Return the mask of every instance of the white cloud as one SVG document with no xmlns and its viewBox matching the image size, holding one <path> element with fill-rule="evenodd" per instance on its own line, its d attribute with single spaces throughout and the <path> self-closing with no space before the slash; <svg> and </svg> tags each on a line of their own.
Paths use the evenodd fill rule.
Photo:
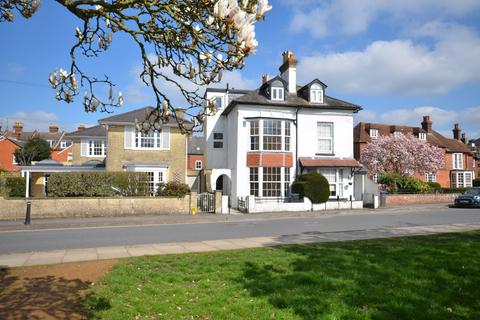
<svg viewBox="0 0 480 320">
<path fill-rule="evenodd" d="M 431 106 L 421 106 L 413 108 L 401 108 L 381 113 L 377 113 L 368 109 L 360 111 L 356 118 L 356 122 L 374 122 L 395 125 L 401 125 L 420 126 L 424 116 L 429 115 L 433 122 L 433 129 L 441 133 L 450 138 L 452 137 L 452 129 L 455 123 L 459 123 L 461 129 L 467 133 L 467 138 L 474 138 L 479 137 L 478 125 L 480 122 L 480 106 L 458 109 L 454 111 L 443 108 Z"/>
<path fill-rule="evenodd" d="M 303 0 L 299 1 L 289 0 L 283 0 L 295 11 L 290 24 L 293 31 L 298 32 L 307 31 L 317 38 L 329 35 L 352 35 L 366 31 L 370 25 L 378 19 L 383 18 L 387 21 L 399 22 L 404 25 L 411 21 L 418 21 L 422 19 L 457 17 L 463 17 L 479 10 L 480 2 L 476 0 L 420 0 L 347 0 L 313 1 Z"/>
<path fill-rule="evenodd" d="M 365 94 L 427 95 L 443 93 L 469 82 L 480 81 L 480 36 L 475 31 L 463 26 L 431 22 L 418 29 L 415 35 L 419 37 L 432 37 L 434 41 L 433 48 L 407 40 L 379 41 L 373 42 L 362 51 L 350 51 L 339 53 L 316 54 L 299 59 L 298 71 L 299 79 L 304 82 L 309 82 L 312 78 L 317 77 L 340 92 L 351 92 Z"/>
<path fill-rule="evenodd" d="M 57 117 L 54 113 L 50 113 L 41 111 L 34 112 L 17 112 L 13 114 L 9 115 L 0 116 L 0 123 L 3 128 L 7 128 L 7 123 L 10 130 L 16 121 L 22 122 L 24 126 L 22 130 L 29 131 L 37 130 L 44 131 L 48 131 L 48 126 L 55 123 L 57 121 Z"/>
</svg>

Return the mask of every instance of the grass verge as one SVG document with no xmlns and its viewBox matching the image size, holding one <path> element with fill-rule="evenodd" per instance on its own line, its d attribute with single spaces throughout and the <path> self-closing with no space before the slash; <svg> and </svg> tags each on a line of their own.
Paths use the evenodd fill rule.
<svg viewBox="0 0 480 320">
<path fill-rule="evenodd" d="M 193 254 L 145 257 L 129 259 L 117 265 L 99 282 L 95 284 L 86 301 L 87 306 L 95 317 L 107 319 L 328 319 L 480 319 L 480 232 L 463 233 L 318 244 L 298 245 Z"/>
</svg>

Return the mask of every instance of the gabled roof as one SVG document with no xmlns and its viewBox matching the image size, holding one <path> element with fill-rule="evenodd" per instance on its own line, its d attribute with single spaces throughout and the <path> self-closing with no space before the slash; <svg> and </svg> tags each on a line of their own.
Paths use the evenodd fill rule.
<svg viewBox="0 0 480 320">
<path fill-rule="evenodd" d="M 316 78 L 309 83 L 305 85 L 299 89 L 297 88 L 298 91 L 301 91 L 305 89 L 310 87 L 312 84 L 316 83 L 320 84 L 323 88 L 327 88 L 328 86 L 317 78 Z"/>
<path fill-rule="evenodd" d="M 419 132 L 423 132 L 427 134 L 427 142 L 437 147 L 446 149 L 449 152 L 453 152 L 472 153 L 471 149 L 465 144 L 458 140 L 447 138 L 434 130 L 428 133 L 420 127 L 416 127 L 399 125 L 393 125 L 374 123 L 366 123 L 360 122 L 354 129 L 354 139 L 355 143 L 366 143 L 371 141 L 370 135 L 369 133 L 370 129 L 377 129 L 380 136 L 389 135 L 395 131 L 407 134 L 418 135 Z"/>
<path fill-rule="evenodd" d="M 67 137 L 72 138 L 94 137 L 102 138 L 106 138 L 107 134 L 107 131 L 105 127 L 101 125 L 97 125 L 95 126 L 89 127 L 84 129 L 75 131 L 71 133 L 67 134 Z"/>
<path fill-rule="evenodd" d="M 98 120 L 100 124 L 121 124 L 119 125 L 133 124 L 137 122 L 141 122 L 145 121 L 152 112 L 157 112 L 155 107 L 147 106 L 149 107 L 145 107 L 127 112 Z M 168 122 L 164 123 L 164 125 L 171 126 L 177 126 L 176 120 L 170 115 Z M 191 123 L 191 122 L 185 119 L 185 123 Z"/>
</svg>

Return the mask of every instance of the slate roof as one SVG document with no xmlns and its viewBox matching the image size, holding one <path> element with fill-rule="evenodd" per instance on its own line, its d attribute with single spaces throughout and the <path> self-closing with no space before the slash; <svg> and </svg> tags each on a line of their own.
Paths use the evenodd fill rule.
<svg viewBox="0 0 480 320">
<path fill-rule="evenodd" d="M 89 127 L 82 130 L 78 130 L 71 133 L 67 134 L 68 137 L 73 138 L 93 137 L 104 138 L 107 136 L 107 131 L 105 127 L 101 125 L 97 125 L 95 126 Z"/>
<path fill-rule="evenodd" d="M 65 141 L 70 142 L 71 140 L 66 137 L 66 133 L 63 131 L 59 131 L 55 133 L 47 132 L 43 132 L 35 130 L 36 131 L 23 131 L 16 134 L 12 131 L 8 131 L 4 132 L 4 136 L 9 139 L 13 142 L 19 144 L 17 143 L 22 143 L 22 145 L 27 141 L 34 138 L 40 138 L 44 140 L 49 140 L 53 141 L 53 145 L 52 150 L 60 150 L 60 141 Z"/>
<path fill-rule="evenodd" d="M 416 136 L 421 132 L 427 133 L 427 142 L 435 146 L 446 149 L 449 152 L 454 152 L 471 153 L 472 151 L 467 145 L 458 140 L 447 138 L 434 130 L 428 133 L 420 127 L 415 127 L 399 125 L 393 125 L 373 123 L 366 123 L 360 122 L 354 129 L 354 139 L 355 143 L 366 143 L 371 141 L 370 135 L 369 133 L 370 129 L 377 129 L 379 136 L 391 135 L 395 130 L 404 134 L 410 133 Z"/>
<path fill-rule="evenodd" d="M 150 114 L 156 110 L 154 107 L 149 106 L 145 107 L 131 111 L 98 120 L 100 124 L 133 124 L 136 122 L 142 122 L 146 120 Z M 163 124 L 169 126 L 177 126 L 177 122 L 173 117 L 169 117 L 168 123 Z M 191 122 L 185 119 L 185 123 L 191 123 Z"/>
<path fill-rule="evenodd" d="M 292 94 L 286 92 L 284 101 L 273 101 L 264 95 L 260 89 L 258 89 L 233 99 L 223 112 L 222 115 L 228 115 L 233 108 L 239 104 L 272 106 L 295 107 L 300 107 L 316 109 L 335 110 L 345 110 L 357 112 L 361 110 L 361 106 L 338 99 L 325 95 L 324 98 L 324 103 L 310 103 L 309 101 L 302 97 L 300 93 Z"/>
<path fill-rule="evenodd" d="M 204 147 L 205 145 L 203 136 L 190 136 L 188 139 L 188 154 L 197 155 L 203 155 L 204 153 Z"/>
</svg>

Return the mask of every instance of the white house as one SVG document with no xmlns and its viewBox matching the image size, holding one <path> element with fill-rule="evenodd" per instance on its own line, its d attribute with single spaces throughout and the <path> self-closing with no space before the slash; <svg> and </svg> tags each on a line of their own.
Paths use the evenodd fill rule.
<svg viewBox="0 0 480 320">
<path fill-rule="evenodd" d="M 230 195 L 230 204 L 234 207 L 243 206 L 245 199 L 249 199 L 249 207 L 255 211 L 268 210 L 301 210 L 307 206 L 309 210 L 311 204 L 293 204 L 290 191 L 291 184 L 299 174 L 311 171 L 316 171 L 324 175 L 330 183 L 332 206 L 337 206 L 340 202 L 361 207 L 361 202 L 355 201 L 355 175 L 359 170 L 360 166 L 353 156 L 353 116 L 362 108 L 357 105 L 331 97 L 326 94 L 327 85 L 316 78 L 304 86 L 296 83 L 296 69 L 297 61 L 292 52 L 286 50 L 283 54 L 283 63 L 279 69 L 281 74 L 271 79 L 264 75 L 261 86 L 255 91 L 243 90 L 208 88 L 205 93 L 206 99 L 214 102 L 219 110 L 215 115 L 207 116 L 205 123 L 205 144 L 206 178 L 212 190 L 222 189 L 224 193 Z"/>
</svg>

